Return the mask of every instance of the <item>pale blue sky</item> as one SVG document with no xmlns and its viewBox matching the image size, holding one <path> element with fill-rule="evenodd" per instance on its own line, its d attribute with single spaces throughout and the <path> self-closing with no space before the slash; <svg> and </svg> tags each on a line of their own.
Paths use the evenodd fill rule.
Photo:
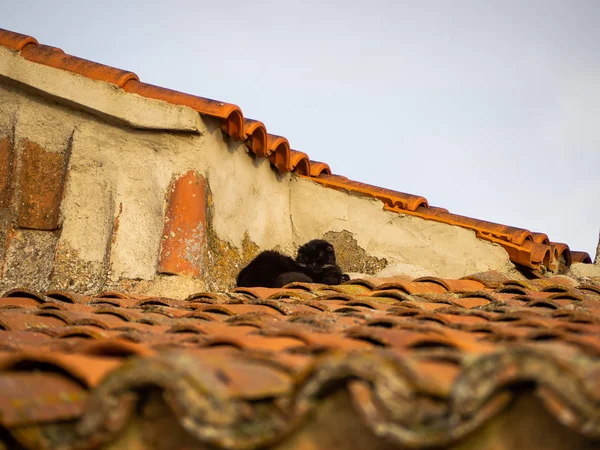
<svg viewBox="0 0 600 450">
<path fill-rule="evenodd" d="M 464 215 L 547 233 L 551 240 L 567 243 L 572 249 L 588 251 L 593 259 L 600 226 L 600 2 L 595 0 L 555 1 L 551 0 L 393 1 L 182 1 L 15 1 L 0 0 L 0 27 L 35 36 L 41 43 L 56 46 L 71 54 L 135 72 L 142 81 L 239 105 L 246 116 L 264 121 L 269 132 L 288 137 L 293 148 L 308 153 L 311 158 L 329 163 L 334 172 L 359 181 L 427 197 L 430 203 Z"/>
</svg>

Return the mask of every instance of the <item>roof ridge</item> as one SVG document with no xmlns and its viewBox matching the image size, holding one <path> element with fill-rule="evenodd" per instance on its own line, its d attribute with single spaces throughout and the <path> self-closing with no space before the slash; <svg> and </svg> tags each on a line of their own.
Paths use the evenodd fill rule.
<svg viewBox="0 0 600 450">
<path fill-rule="evenodd" d="M 96 80 L 113 84 L 127 92 L 177 105 L 188 106 L 201 114 L 220 120 L 222 132 L 236 140 L 243 141 L 247 148 L 257 157 L 268 157 L 272 165 L 281 173 L 294 172 L 303 177 L 327 187 L 375 198 L 382 201 L 386 210 L 406 214 L 474 230 L 477 237 L 502 246 L 507 252 L 512 262 L 536 270 L 545 269 L 558 273 L 573 262 L 592 262 L 587 252 L 572 252 L 566 244 L 551 242 L 546 234 L 453 214 L 442 208 L 431 207 L 426 198 L 351 180 L 339 175 L 333 175 L 328 164 L 311 160 L 307 154 L 293 149 L 285 137 L 268 133 L 264 123 L 244 117 L 241 108 L 234 104 L 192 95 L 142 82 L 135 73 L 105 65 L 67 54 L 61 49 L 41 44 L 33 37 L 0 28 L 0 46 L 19 52 L 20 56 L 32 62 L 71 72 Z"/>
</svg>

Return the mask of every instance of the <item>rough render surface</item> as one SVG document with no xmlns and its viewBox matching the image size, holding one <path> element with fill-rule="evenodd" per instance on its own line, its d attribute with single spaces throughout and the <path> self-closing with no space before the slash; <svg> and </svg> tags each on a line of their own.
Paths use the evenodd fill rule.
<svg viewBox="0 0 600 450">
<path fill-rule="evenodd" d="M 184 172 L 188 167 L 202 171 L 202 139 L 198 137 L 195 142 L 180 136 L 115 128 L 91 121 L 81 126 L 74 135 L 71 174 L 63 204 L 63 214 L 65 218 L 64 240 L 73 248 L 85 248 L 84 256 L 97 261 L 103 261 L 108 248 L 110 263 L 109 276 L 112 283 L 123 279 L 152 280 L 156 274 L 157 262 L 164 225 L 166 195 L 173 174 Z M 94 230 L 94 244 L 89 241 L 90 228 Z M 79 200 L 83 197 L 90 199 L 82 201 L 90 203 L 86 209 Z"/>
<path fill-rule="evenodd" d="M 570 268 L 569 275 L 578 278 L 594 278 L 600 280 L 600 265 L 596 264 L 573 263 Z"/>
<path fill-rule="evenodd" d="M 340 232 L 330 231 L 324 234 L 323 238 L 327 240 L 333 244 L 336 250 L 337 263 L 347 272 L 374 275 L 389 266 L 386 258 L 379 258 L 368 255 L 366 251 L 358 245 L 358 243 L 350 231 L 344 230 Z"/>
<path fill-rule="evenodd" d="M 351 233 L 357 244 L 365 253 L 358 251 L 356 245 L 342 245 L 339 251 L 343 269 L 371 274 L 389 265 L 398 267 L 399 273 L 387 273 L 391 276 L 403 273 L 402 269 L 408 265 L 423 269 L 433 275 L 456 278 L 472 273 L 494 269 L 504 272 L 513 272 L 514 268 L 506 253 L 500 246 L 477 239 L 472 231 L 462 228 L 382 210 L 382 202 L 326 189 L 306 179 L 297 178 L 293 180 L 291 188 L 292 218 L 295 238 L 298 243 L 330 233 Z M 361 254 L 370 256 L 361 262 Z M 380 265 L 382 260 L 388 261 L 385 266 Z M 348 269 L 343 264 L 351 264 Z"/>
<path fill-rule="evenodd" d="M 26 230 L 10 230 L 7 239 L 2 276 L 0 280 L 0 290 L 4 291 L 15 286 L 21 285 L 33 289 L 48 289 L 54 265 L 54 258 L 58 237 L 58 232 L 54 231 Z"/>
<path fill-rule="evenodd" d="M 207 153 L 208 171 L 208 181 L 212 195 L 212 226 L 219 238 L 228 242 L 234 247 L 240 249 L 246 236 L 261 249 L 268 249 L 282 244 L 289 251 L 295 250 L 290 238 L 292 234 L 292 223 L 290 219 L 290 174 L 281 175 L 273 172 L 267 159 L 252 159 L 243 144 L 227 143 L 215 136 L 211 143 L 211 151 Z"/>
<path fill-rule="evenodd" d="M 4 267 L 5 284 L 9 284 L 17 269 L 33 273 L 33 267 L 44 266 L 41 277 L 30 280 L 33 288 L 71 289 L 86 293 L 113 288 L 136 292 L 184 297 L 202 286 L 214 290 L 230 289 L 240 268 L 262 250 L 274 248 L 294 256 L 298 246 L 311 239 L 324 237 L 335 243 L 340 264 L 345 271 L 369 274 L 384 273 L 389 276 L 404 273 L 456 277 L 493 269 L 509 273 L 515 269 L 502 248 L 476 238 L 473 232 L 461 228 L 384 211 L 380 201 L 328 189 L 295 175 L 275 173 L 267 160 L 252 158 L 243 144 L 224 137 L 217 124 L 186 108 L 177 108 L 160 101 L 143 99 L 76 75 L 54 70 L 42 74 L 36 64 L 12 68 L 9 85 L 0 83 L 0 134 L 15 145 L 14 165 L 20 169 L 24 145 L 31 140 L 46 151 L 63 154 L 68 147 L 70 152 L 57 232 L 43 237 L 20 237 L 7 245 Z M 204 260 L 208 262 L 204 278 L 156 276 L 171 181 L 191 170 L 205 178 L 207 192 L 207 236 Z M 28 261 L 33 240 L 40 241 L 41 261 Z M 3 239 L 15 220 L 11 213 L 3 212 Z M 139 117 L 132 119 L 130 109 L 146 111 Z M 24 88 L 36 79 L 36 93 Z M 65 86 L 78 86 L 81 97 Z M 88 95 L 91 89 L 98 97 Z M 164 118 L 165 129 L 159 129 Z"/>
</svg>

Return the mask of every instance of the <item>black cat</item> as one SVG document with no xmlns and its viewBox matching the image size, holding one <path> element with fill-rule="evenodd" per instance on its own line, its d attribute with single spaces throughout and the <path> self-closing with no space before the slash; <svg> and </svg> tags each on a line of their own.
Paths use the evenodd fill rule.
<svg viewBox="0 0 600 450">
<path fill-rule="evenodd" d="M 328 241 L 316 239 L 308 242 L 299 248 L 296 260 L 273 250 L 263 251 L 239 272 L 236 283 L 238 287 L 280 287 L 292 282 L 308 282 L 321 283 L 331 285 L 340 284 L 350 279 L 336 264 L 335 252 L 333 247 Z"/>
</svg>

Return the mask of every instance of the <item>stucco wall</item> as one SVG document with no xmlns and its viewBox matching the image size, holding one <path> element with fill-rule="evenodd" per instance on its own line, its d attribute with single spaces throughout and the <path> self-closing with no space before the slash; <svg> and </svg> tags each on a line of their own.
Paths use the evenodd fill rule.
<svg viewBox="0 0 600 450">
<path fill-rule="evenodd" d="M 12 168 L 7 168 L 14 192 L 10 205 L 0 209 L 2 257 L 0 289 L 24 285 L 36 289 L 70 289 L 85 293 L 114 289 L 183 297 L 197 290 L 230 288 L 241 266 L 263 249 L 278 248 L 293 255 L 297 246 L 313 238 L 326 237 L 335 242 L 344 270 L 367 273 L 408 271 L 453 277 L 490 269 L 509 271 L 513 268 L 503 248 L 475 238 L 473 231 L 384 211 L 381 202 L 328 189 L 295 175 L 276 173 L 266 159 L 252 158 L 244 145 L 223 135 L 218 123 L 186 108 L 125 93 L 108 84 L 30 62 L 0 48 L 0 140 L 7 138 L 13 144 Z M 175 179 L 191 169 L 204 178 L 207 187 L 206 266 L 197 278 L 157 274 L 169 189 Z M 52 230 L 27 230 L 17 224 L 21 160 L 27 142 L 33 142 L 47 154 L 60 153 L 67 167 L 57 228 Z"/>
<path fill-rule="evenodd" d="M 476 238 L 473 231 L 411 216 L 385 211 L 380 201 L 356 196 L 325 188 L 307 179 L 297 178 L 291 184 L 292 219 L 296 242 L 303 242 L 316 236 L 330 235 L 346 231 L 351 233 L 359 247 L 372 257 L 388 261 L 383 268 L 379 263 L 374 269 L 388 269 L 384 274 L 411 273 L 418 268 L 420 273 L 449 277 L 459 277 L 477 272 L 495 269 L 505 272 L 512 270 L 513 266 L 508 259 L 506 252 L 499 246 Z M 349 265 L 357 249 L 351 244 L 345 252 L 352 251 L 351 255 L 345 254 L 343 246 L 338 250 L 342 260 L 347 260 Z M 345 270 L 374 273 L 367 267 L 362 266 L 358 264 Z"/>
</svg>

